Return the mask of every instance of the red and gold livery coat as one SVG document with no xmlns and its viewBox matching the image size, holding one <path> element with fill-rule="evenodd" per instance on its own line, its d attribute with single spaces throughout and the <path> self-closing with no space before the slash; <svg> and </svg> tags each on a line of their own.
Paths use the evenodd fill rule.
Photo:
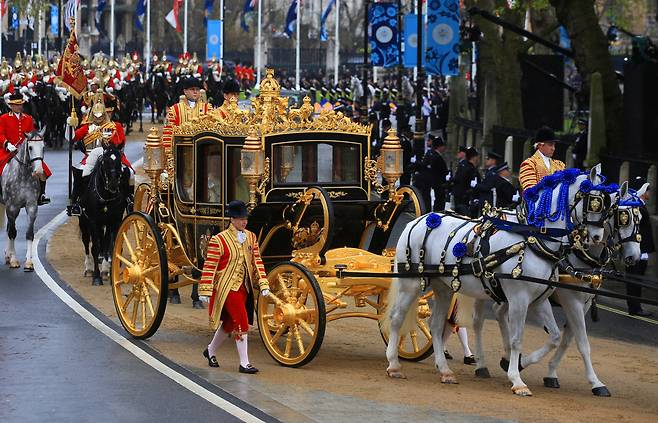
<svg viewBox="0 0 658 423">
<path fill-rule="evenodd" d="M 0 116 L 0 175 L 4 167 L 8 163 L 12 156 L 6 149 L 6 143 L 11 143 L 17 147 L 26 139 L 25 134 L 29 133 L 35 130 L 33 120 L 30 115 L 23 113 L 19 115 L 9 112 Z M 50 177 L 52 173 L 44 161 L 43 168 L 46 178 Z"/>
<path fill-rule="evenodd" d="M 86 146 L 93 144 L 100 135 L 103 129 L 112 129 L 113 133 L 109 141 L 118 148 L 122 150 L 125 145 L 126 139 L 124 130 L 122 124 L 118 122 L 113 122 L 111 121 L 104 124 L 96 131 L 90 133 L 89 130 L 90 123 L 82 124 L 75 132 L 75 134 L 71 142 L 83 141 Z M 121 160 L 124 165 L 132 169 L 131 163 L 128 160 L 123 151 Z M 84 157 L 81 161 L 81 164 L 85 164 L 87 157 L 86 153 Z"/>
<path fill-rule="evenodd" d="M 565 165 L 562 161 L 550 158 L 549 157 L 550 168 L 547 168 L 543 159 L 539 151 L 536 151 L 532 156 L 522 162 L 519 173 L 519 179 L 522 191 L 524 191 L 535 185 L 544 177 L 565 169 Z"/>
<path fill-rule="evenodd" d="M 238 241 L 236 229 L 231 225 L 229 228 L 211 237 L 208 244 L 207 254 L 199 286 L 199 295 L 210 297 L 209 320 L 211 329 L 215 330 L 220 326 L 222 313 L 229 292 L 238 290 L 243 282 L 248 284 L 247 291 L 270 289 L 260 254 L 256 234 L 245 229 L 246 239 L 242 244 Z M 243 274 L 238 267 L 243 265 L 245 262 L 247 276 L 243 278 L 239 277 Z"/>
<path fill-rule="evenodd" d="M 167 120 L 163 130 L 162 143 L 168 153 L 171 154 L 173 127 L 175 126 L 179 126 L 195 118 L 208 114 L 208 112 L 213 108 L 206 102 L 196 101 L 194 108 L 190 107 L 188 101 L 185 98 L 167 109 Z"/>
</svg>

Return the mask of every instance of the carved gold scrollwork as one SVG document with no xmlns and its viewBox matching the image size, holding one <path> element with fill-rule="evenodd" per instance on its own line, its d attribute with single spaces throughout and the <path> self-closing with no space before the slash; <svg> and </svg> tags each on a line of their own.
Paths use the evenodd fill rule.
<svg viewBox="0 0 658 423">
<path fill-rule="evenodd" d="M 378 193 L 382 193 L 387 189 L 378 181 L 377 177 L 379 173 L 379 169 L 377 161 L 364 157 L 364 175 L 365 179 L 369 181 L 374 187 Z"/>
</svg>

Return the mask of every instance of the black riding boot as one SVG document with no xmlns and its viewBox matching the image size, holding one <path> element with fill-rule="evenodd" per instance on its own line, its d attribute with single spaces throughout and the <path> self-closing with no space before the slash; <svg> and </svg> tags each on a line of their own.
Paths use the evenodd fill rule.
<svg viewBox="0 0 658 423">
<path fill-rule="evenodd" d="M 67 207 L 67 214 L 70 216 L 81 216 L 82 210 L 80 203 L 80 199 L 82 188 L 83 180 L 82 174 L 82 170 L 73 167 L 73 185 L 71 194 L 71 198 L 72 204 Z"/>
<path fill-rule="evenodd" d="M 51 200 L 50 199 L 50 198 L 45 195 L 46 181 L 44 181 L 40 180 L 40 194 L 39 198 L 38 203 L 39 206 L 49 204 Z"/>
</svg>

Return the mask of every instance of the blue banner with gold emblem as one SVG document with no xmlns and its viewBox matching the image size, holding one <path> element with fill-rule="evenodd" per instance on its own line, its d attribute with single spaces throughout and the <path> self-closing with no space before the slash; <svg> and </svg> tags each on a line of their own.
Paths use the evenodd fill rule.
<svg viewBox="0 0 658 423">
<path fill-rule="evenodd" d="M 375 3 L 370 5 L 369 16 L 369 40 L 371 53 L 370 58 L 373 66 L 393 67 L 399 64 L 399 58 L 397 20 L 397 4 L 393 3 Z"/>
<path fill-rule="evenodd" d="M 428 3 L 428 22 L 427 39 L 425 57 L 425 69 L 429 74 L 436 75 L 457 75 L 459 71 L 460 33 L 460 4 L 459 0 L 430 0 Z"/>
</svg>

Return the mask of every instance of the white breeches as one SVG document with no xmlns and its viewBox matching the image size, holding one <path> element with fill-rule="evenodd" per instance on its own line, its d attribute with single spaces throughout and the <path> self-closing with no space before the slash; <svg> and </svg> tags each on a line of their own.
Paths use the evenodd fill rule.
<svg viewBox="0 0 658 423">
<path fill-rule="evenodd" d="M 98 160 L 103 154 L 104 150 L 103 147 L 96 147 L 89 152 L 86 160 L 85 164 L 81 166 L 83 173 L 83 177 L 90 175 L 95 166 L 95 165 Z M 134 172 L 130 169 L 130 184 L 134 186 Z M 122 169 L 126 167 L 125 165 L 122 165 Z"/>
</svg>

